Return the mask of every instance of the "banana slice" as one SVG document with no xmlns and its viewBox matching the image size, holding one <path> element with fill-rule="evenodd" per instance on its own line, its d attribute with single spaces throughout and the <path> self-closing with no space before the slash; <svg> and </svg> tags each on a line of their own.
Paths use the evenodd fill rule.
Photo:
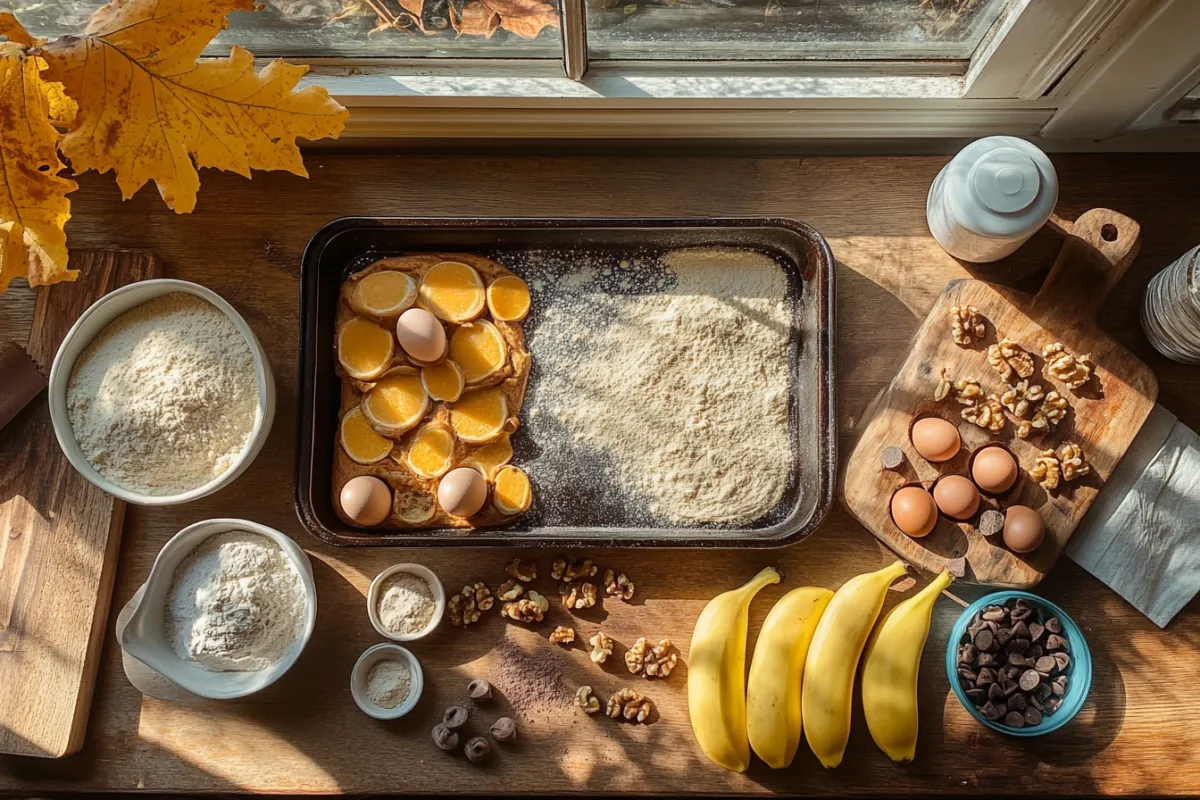
<svg viewBox="0 0 1200 800">
<path fill-rule="evenodd" d="M 365 277 L 356 284 L 349 298 L 350 306 L 359 314 L 381 317 L 391 317 L 396 316 L 413 305 L 417 295 L 417 285 L 415 279 L 409 274 L 395 270 L 380 270 Z"/>
<path fill-rule="evenodd" d="M 360 406 L 365 415 L 375 429 L 388 436 L 397 437 L 414 427 L 428 411 L 430 401 L 414 368 L 398 368 L 379 380 L 363 397 Z"/>
<path fill-rule="evenodd" d="M 339 362 L 347 374 L 356 379 L 367 381 L 375 379 L 388 370 L 394 354 L 394 339 L 391 332 L 362 317 L 354 317 L 344 324 L 337 334 L 337 353 Z"/>
<path fill-rule="evenodd" d="M 504 431 L 508 416 L 507 401 L 505 395 L 498 387 L 477 390 L 466 394 L 457 402 L 450 406 L 450 423 L 459 439 L 467 443 L 488 443 L 498 438 Z"/>
<path fill-rule="evenodd" d="M 523 280 L 515 276 L 502 276 L 491 283 L 487 289 L 487 305 L 493 318 L 502 321 L 519 321 L 524 319 L 530 310 L 531 300 L 529 288 Z"/>
<path fill-rule="evenodd" d="M 409 447 L 406 460 L 411 470 L 420 477 L 427 479 L 436 479 L 448 471 L 453 462 L 455 440 L 452 432 L 438 424 L 431 424 L 417 431 Z"/>
<path fill-rule="evenodd" d="M 395 512 L 402 521 L 414 525 L 426 522 L 433 517 L 436 510 L 436 506 L 433 496 L 425 492 L 415 489 L 405 489 L 394 492 L 394 504 Z"/>
<path fill-rule="evenodd" d="M 504 434 L 494 442 L 480 448 L 463 460 L 463 466 L 467 466 L 477 469 L 484 474 L 489 481 L 494 480 L 497 470 L 509 462 L 513 456 L 513 452 L 510 435 Z"/>
<path fill-rule="evenodd" d="M 454 361 L 447 359 L 439 364 L 422 367 L 421 372 L 421 379 L 425 390 L 434 401 L 454 402 L 460 398 L 465 387 L 465 378 L 462 370 Z"/>
<path fill-rule="evenodd" d="M 532 493 L 530 481 L 526 473 L 517 467 L 509 465 L 501 468 L 496 474 L 493 496 L 493 502 L 498 511 L 506 515 L 513 515 L 523 513 L 530 507 L 532 500 Z"/>
<path fill-rule="evenodd" d="M 419 301 L 421 305 L 441 319 L 459 324 L 475 319 L 483 312 L 486 302 L 484 284 L 478 272 L 468 265 L 457 262 L 440 262 L 432 267 L 422 276 L 418 289 Z"/>
<path fill-rule="evenodd" d="M 467 385 L 475 384 L 487 379 L 503 368 L 507 359 L 507 347 L 498 329 L 492 323 L 485 320 L 478 320 L 459 326 L 452 335 L 450 345 L 450 357 L 461 369 Z"/>
<path fill-rule="evenodd" d="M 393 443 L 375 430 L 359 408 L 355 407 L 346 412 L 340 424 L 340 443 L 345 453 L 355 462 L 366 465 L 377 463 L 387 457 L 392 451 Z"/>
</svg>

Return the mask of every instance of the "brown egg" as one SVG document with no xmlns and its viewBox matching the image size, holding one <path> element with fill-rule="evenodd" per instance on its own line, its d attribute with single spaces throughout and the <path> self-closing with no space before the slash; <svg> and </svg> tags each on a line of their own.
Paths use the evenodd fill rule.
<svg viewBox="0 0 1200 800">
<path fill-rule="evenodd" d="M 465 518 L 474 515 L 482 508 L 487 497 L 487 483 L 480 471 L 467 467 L 459 467 L 448 472 L 441 480 L 438 487 L 438 503 L 445 511 L 453 516 Z"/>
<path fill-rule="evenodd" d="M 960 449 L 961 441 L 958 431 L 954 425 L 943 419 L 935 417 L 927 417 L 916 421 L 911 430 L 911 440 L 914 447 L 921 456 L 930 462 L 942 462 L 954 457 Z"/>
<path fill-rule="evenodd" d="M 340 502 L 343 512 L 358 525 L 369 526 L 378 525 L 389 516 L 392 506 L 392 496 L 388 487 L 380 478 L 362 475 L 353 478 L 344 485 L 340 494 Z"/>
<path fill-rule="evenodd" d="M 1028 507 L 1020 505 L 1015 505 L 1008 508 L 1006 512 L 1003 536 L 1005 544 L 1013 551 L 1019 553 L 1028 553 L 1037 549 L 1044 540 L 1044 525 L 1039 513 Z"/>
<path fill-rule="evenodd" d="M 972 463 L 971 471 L 973 479 L 980 489 L 991 494 L 1001 494 L 1011 488 L 1017 480 L 1019 473 L 1017 462 L 1011 454 L 1002 447 L 990 446 L 977 452 Z"/>
<path fill-rule="evenodd" d="M 937 520 L 937 508 L 931 495 L 922 487 L 913 485 L 902 487 L 891 498 L 891 512 L 893 520 L 900 530 L 911 537 L 918 538 L 927 535 L 933 528 Z"/>
<path fill-rule="evenodd" d="M 424 362 L 434 362 L 441 358 L 446 349 L 446 335 L 443 326 L 434 315 L 422 308 L 410 308 L 399 316 L 396 325 L 396 336 L 403 350 L 414 359 Z"/>
<path fill-rule="evenodd" d="M 948 475 L 938 480 L 933 489 L 933 497 L 938 507 L 943 513 L 952 518 L 961 520 L 971 517 L 978 509 L 980 501 L 979 489 L 966 477 L 959 475 Z"/>
</svg>

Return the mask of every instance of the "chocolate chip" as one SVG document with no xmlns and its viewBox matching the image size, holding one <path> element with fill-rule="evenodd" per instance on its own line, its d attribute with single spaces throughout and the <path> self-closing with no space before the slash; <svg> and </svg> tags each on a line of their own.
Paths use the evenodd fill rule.
<svg viewBox="0 0 1200 800">
<path fill-rule="evenodd" d="M 977 687 L 985 688 L 990 684 L 996 682 L 998 678 L 997 672 L 993 669 L 989 668 L 983 668 L 979 670 L 976 681 Z"/>
<path fill-rule="evenodd" d="M 455 730 L 461 727 L 467 722 L 468 716 L 468 710 L 459 706 L 450 706 L 444 713 L 442 724 L 448 729 Z"/>
<path fill-rule="evenodd" d="M 1017 679 L 1023 670 L 1016 666 L 1012 665 L 1008 665 L 1001 668 L 999 672 L 1003 676 L 1008 678 L 1013 681 Z"/>
<path fill-rule="evenodd" d="M 1034 693 L 1030 693 L 1027 697 L 1028 705 L 1040 711 L 1044 710 L 1044 706 L 1041 700 L 1038 699 Z"/>
<path fill-rule="evenodd" d="M 1001 719 L 1005 712 L 1001 707 L 990 701 L 981 709 L 981 714 L 987 719 L 994 721 Z"/>
<path fill-rule="evenodd" d="M 1019 684 L 1014 680 L 1006 676 L 1001 676 L 998 684 L 1006 697 L 1011 695 L 1018 690 Z"/>
<path fill-rule="evenodd" d="M 1024 608 L 1022 609 L 1016 609 L 1011 613 L 1010 618 L 1014 623 L 1027 620 L 1033 615 L 1032 609 Z"/>
<path fill-rule="evenodd" d="M 969 700 L 977 707 L 983 704 L 986 700 L 988 696 L 988 691 L 980 688 L 969 688 L 964 693 Z"/>
<path fill-rule="evenodd" d="M 1051 656 L 1044 656 L 1037 659 L 1033 667 L 1042 675 L 1047 676 L 1054 671 L 1057 665 L 1056 660 Z"/>
<path fill-rule="evenodd" d="M 1014 603 L 1014 607 L 1018 609 L 1032 609 L 1031 602 L 1023 598 L 1017 598 Z"/>
<path fill-rule="evenodd" d="M 1017 667 L 1028 667 L 1033 666 L 1032 662 L 1024 656 L 1018 653 L 1010 653 L 1007 657 L 1007 664 Z"/>
<path fill-rule="evenodd" d="M 1061 691 L 1054 691 L 1054 694 L 1059 695 L 1065 695 L 1069 680 L 1068 675 L 1058 675 L 1052 682 L 1052 690 L 1059 689 Z"/>
<path fill-rule="evenodd" d="M 1006 647 L 1007 652 L 1012 653 L 1019 653 L 1027 655 L 1032 644 L 1026 639 L 1021 639 L 1015 638 L 1010 641 Z"/>
<path fill-rule="evenodd" d="M 1051 617 L 1045 621 L 1045 627 L 1050 633 L 1057 634 L 1061 634 L 1062 629 L 1060 620 L 1056 617 Z"/>
<path fill-rule="evenodd" d="M 984 628 L 990 631 L 995 635 L 999 629 L 998 624 L 994 621 L 986 620 L 982 622 Z"/>
<path fill-rule="evenodd" d="M 1070 665 L 1071 661 L 1070 656 L 1063 652 L 1057 652 L 1052 655 L 1059 671 L 1065 672 Z"/>
<path fill-rule="evenodd" d="M 993 653 L 985 652 L 978 653 L 977 663 L 979 667 L 990 666 L 994 666 L 998 664 L 997 656 Z"/>
<path fill-rule="evenodd" d="M 981 616 L 984 620 L 999 622 L 1001 620 L 1005 619 L 1008 613 L 1003 607 L 997 606 L 988 606 L 983 612 Z"/>
<path fill-rule="evenodd" d="M 468 694 L 471 699 L 478 702 L 485 702 L 491 700 L 492 696 L 492 688 L 490 684 L 486 679 L 479 678 L 471 681 L 468 685 Z"/>
<path fill-rule="evenodd" d="M 1026 698 L 1023 694 L 1017 693 L 1007 698 L 1007 707 L 1009 711 L 1024 711 L 1027 704 Z"/>
<path fill-rule="evenodd" d="M 1004 723 L 1010 727 L 1017 728 L 1023 728 L 1025 724 L 1024 717 L 1022 713 L 1015 711 L 1010 711 L 1004 718 Z"/>
<path fill-rule="evenodd" d="M 1036 643 L 1031 645 L 1025 653 L 1028 657 L 1036 659 L 1044 655 L 1045 651 L 1041 644 Z"/>
<path fill-rule="evenodd" d="M 490 733 L 497 741 L 504 742 L 516 741 L 517 735 L 517 730 L 515 721 L 508 717 L 501 717 L 494 722 L 490 729 Z"/>
<path fill-rule="evenodd" d="M 1005 694 L 1000 683 L 992 683 L 987 690 L 987 699 L 997 702 L 1002 702 L 1005 698 Z"/>
<path fill-rule="evenodd" d="M 1029 669 L 1020 674 L 1019 682 L 1020 688 L 1026 691 L 1030 691 L 1037 687 L 1041 680 L 1041 677 L 1036 670 Z"/>
<path fill-rule="evenodd" d="M 1056 634 L 1051 634 L 1047 637 L 1046 648 L 1052 651 L 1060 650 L 1065 652 L 1069 652 L 1069 646 L 1066 639 Z"/>
<path fill-rule="evenodd" d="M 958 663 L 963 666 L 968 666 L 973 665 L 978 657 L 979 652 L 973 644 L 967 643 L 960 646 L 958 653 Z"/>
<path fill-rule="evenodd" d="M 886 470 L 895 470 L 901 466 L 905 461 L 905 457 L 902 450 L 898 447 L 894 446 L 888 446 L 881 452 L 881 466 Z"/>
<path fill-rule="evenodd" d="M 1045 713 L 1052 713 L 1056 711 L 1061 707 L 1062 699 L 1058 697 L 1050 697 L 1045 702 Z"/>
<path fill-rule="evenodd" d="M 1019 621 L 1012 627 L 1012 637 L 1016 639 L 1032 639 L 1029 628 L 1024 621 Z"/>
<path fill-rule="evenodd" d="M 1031 622 L 1028 626 L 1031 641 L 1036 642 L 1039 640 L 1045 631 L 1045 626 L 1037 622 Z"/>
<path fill-rule="evenodd" d="M 979 676 L 976 671 L 966 667 L 959 667 L 958 674 L 961 680 L 970 684 L 975 684 Z"/>
<path fill-rule="evenodd" d="M 1024 714 L 1024 720 L 1027 725 L 1032 726 L 1038 725 L 1042 722 L 1043 716 L 1039 709 L 1031 706 L 1025 709 Z"/>
<path fill-rule="evenodd" d="M 1043 703 L 1052 695 L 1052 689 L 1048 683 L 1041 683 L 1033 692 L 1033 696 Z"/>
<path fill-rule="evenodd" d="M 431 732 L 432 738 L 436 746 L 445 751 L 451 751 L 457 748 L 459 741 L 459 733 L 448 728 L 443 724 L 439 723 L 433 727 Z"/>
<path fill-rule="evenodd" d="M 974 644 L 977 649 L 985 651 L 990 651 L 996 648 L 994 634 L 990 631 L 985 629 L 979 631 L 974 638 Z"/>
<path fill-rule="evenodd" d="M 997 644 L 1002 648 L 1006 646 L 1012 638 L 1013 634 L 1011 628 L 1001 628 L 997 631 L 996 638 Z"/>
<path fill-rule="evenodd" d="M 491 746 L 487 739 L 478 735 L 467 741 L 464 747 L 464 752 L 467 758 L 474 763 L 478 763 L 484 761 L 490 753 Z"/>
</svg>

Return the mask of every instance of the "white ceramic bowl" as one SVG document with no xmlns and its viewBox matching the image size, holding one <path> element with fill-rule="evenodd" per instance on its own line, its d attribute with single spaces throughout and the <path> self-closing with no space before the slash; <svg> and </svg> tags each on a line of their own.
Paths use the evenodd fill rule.
<svg viewBox="0 0 1200 800">
<path fill-rule="evenodd" d="M 434 572 L 423 565 L 412 563 L 401 563 L 388 568 L 379 573 L 371 583 L 367 595 L 367 606 L 369 619 L 376 631 L 386 638 L 402 642 L 418 640 L 429 634 L 437 627 L 445 613 L 446 596 L 443 584 Z M 378 615 L 378 607 L 383 589 L 383 584 L 389 577 L 401 572 L 407 572 L 422 578 L 429 584 L 435 603 L 434 613 L 428 625 L 420 631 L 410 634 L 395 634 L 387 631 Z"/>
<path fill-rule="evenodd" d="M 265 352 L 253 331 L 233 307 L 216 293 L 198 284 L 174 279 L 151 279 L 127 285 L 117 289 L 98 300 L 83 313 L 67 333 L 54 359 L 49 379 L 49 403 L 54 432 L 61 448 L 74 468 L 97 487 L 127 502 L 149 506 L 163 506 L 181 504 L 212 494 L 235 480 L 252 462 L 264 446 L 274 418 L 276 402 L 274 379 Z M 117 485 L 104 477 L 90 464 L 76 440 L 70 421 L 67 405 L 67 388 L 77 359 L 103 328 L 122 314 L 154 298 L 174 292 L 183 292 L 206 300 L 227 315 L 246 339 L 253 357 L 258 386 L 258 406 L 254 426 L 245 449 L 226 472 L 209 482 L 188 491 L 172 495 L 144 495 Z"/>
<path fill-rule="evenodd" d="M 399 645 L 390 643 L 381 643 L 368 648 L 359 658 L 351 672 L 351 693 L 356 703 L 365 714 L 374 718 L 384 720 L 396 719 L 405 716 L 415 707 L 423 691 L 423 672 L 419 661 L 409 650 Z M 402 660 L 407 661 L 411 672 L 411 684 L 409 696 L 392 710 L 372 703 L 367 694 L 367 677 L 372 667 L 378 662 L 387 659 Z"/>
<path fill-rule="evenodd" d="M 294 664 L 309 641 L 316 619 L 316 592 L 309 558 L 291 538 L 267 526 L 241 519 L 213 519 L 195 523 L 181 530 L 164 545 L 155 560 L 145 584 L 143 597 L 119 635 L 119 644 L 125 652 L 191 693 L 210 699 L 234 699 L 247 696 L 272 684 Z M 241 672 L 216 672 L 205 670 L 178 657 L 169 640 L 166 628 L 166 609 L 176 567 L 198 546 L 212 536 L 233 530 L 242 530 L 263 535 L 277 543 L 299 573 L 306 597 L 304 618 L 300 634 L 284 658 L 264 670 Z"/>
</svg>

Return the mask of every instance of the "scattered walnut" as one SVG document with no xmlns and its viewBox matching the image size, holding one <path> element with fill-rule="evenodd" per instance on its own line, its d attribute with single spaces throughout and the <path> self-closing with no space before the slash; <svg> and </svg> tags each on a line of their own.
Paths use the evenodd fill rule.
<svg viewBox="0 0 1200 800">
<path fill-rule="evenodd" d="M 543 621 L 545 612 L 549 609 L 548 600 L 535 591 L 530 590 L 527 596 L 518 600 L 504 603 L 500 612 L 502 616 L 516 621 L 527 623 Z"/>
<path fill-rule="evenodd" d="M 1050 427 L 1054 427 L 1065 418 L 1068 407 L 1068 400 L 1053 389 L 1047 393 L 1038 410 L 1045 418 Z"/>
<path fill-rule="evenodd" d="M 482 612 L 491 608 L 494 601 L 484 584 L 478 584 L 464 586 L 461 592 L 452 596 L 448 602 L 448 613 L 452 626 L 465 626 L 478 622 L 481 617 Z M 480 606 L 481 598 L 485 606 Z"/>
<path fill-rule="evenodd" d="M 1045 347 L 1042 354 L 1046 364 L 1046 370 L 1049 375 L 1063 382 L 1071 389 L 1076 389 L 1082 386 L 1090 380 L 1092 373 L 1092 368 L 1090 355 L 1074 356 L 1065 350 L 1064 345 L 1060 342 L 1056 342 Z"/>
<path fill-rule="evenodd" d="M 1034 404 L 1041 402 L 1045 396 L 1044 388 L 1037 384 L 1030 385 L 1028 379 L 1024 379 L 1009 387 L 1001 394 L 1000 398 L 1002 405 L 1018 418 L 1025 418 L 1034 407 Z"/>
<path fill-rule="evenodd" d="M 1002 379 L 1009 383 L 1014 383 L 1017 378 L 1027 378 L 1033 375 L 1034 369 L 1033 357 L 1017 343 L 1004 339 L 997 344 L 989 346 L 987 353 L 988 363 L 1001 375 Z"/>
<path fill-rule="evenodd" d="M 941 402 L 949 396 L 953 387 L 953 383 L 951 374 L 948 368 L 943 367 L 940 372 L 940 376 L 932 398 L 937 402 Z"/>
<path fill-rule="evenodd" d="M 503 602 L 515 600 L 523 594 L 524 588 L 522 584 L 515 580 L 509 580 L 502 584 L 497 591 L 497 598 Z"/>
<path fill-rule="evenodd" d="M 1016 426 L 1016 435 L 1022 439 L 1026 439 L 1034 432 L 1042 432 L 1048 429 L 1049 425 L 1047 418 L 1039 407 L 1030 419 L 1013 420 Z"/>
<path fill-rule="evenodd" d="M 957 402 L 963 405 L 975 405 L 983 396 L 983 392 L 979 380 L 974 377 L 966 377 L 956 382 L 954 386 L 954 397 Z"/>
<path fill-rule="evenodd" d="M 627 577 L 624 573 L 617 574 L 611 569 L 606 569 L 604 576 L 604 581 L 605 591 L 608 596 L 618 597 L 626 601 L 630 600 L 634 594 L 634 585 Z"/>
<path fill-rule="evenodd" d="M 609 697 L 606 709 L 608 716 L 643 723 L 654 711 L 653 703 L 643 695 L 629 688 L 624 688 Z"/>
<path fill-rule="evenodd" d="M 986 332 L 982 316 L 977 308 L 973 306 L 953 306 L 950 311 L 950 317 L 953 342 L 962 345 L 970 345 L 975 340 L 982 340 Z"/>
<path fill-rule="evenodd" d="M 598 699 L 594 694 L 591 686 L 584 685 L 579 688 L 575 695 L 575 702 L 580 707 L 589 715 L 597 713 L 600 709 L 600 704 Z"/>
<path fill-rule="evenodd" d="M 963 419 L 984 429 L 997 433 L 1003 429 L 1006 423 L 1003 406 L 996 395 L 991 394 L 984 400 L 964 408 L 961 413 Z"/>
<path fill-rule="evenodd" d="M 486 585 L 481 582 L 477 582 L 471 587 L 464 587 L 464 596 L 470 591 L 473 592 L 476 607 L 481 611 L 486 611 L 491 609 L 494 604 L 494 599 Z"/>
<path fill-rule="evenodd" d="M 1090 472 L 1090 468 L 1083 460 L 1083 453 L 1078 444 L 1068 442 L 1060 445 L 1056 454 L 1061 466 L 1062 478 L 1067 481 L 1071 481 Z"/>
<path fill-rule="evenodd" d="M 573 628 L 566 626 L 557 626 L 550 635 L 549 640 L 551 644 L 569 644 L 575 641 L 575 632 Z"/>
<path fill-rule="evenodd" d="M 658 677 L 667 678 L 676 665 L 678 657 L 677 653 L 672 652 L 672 645 L 669 639 L 662 639 L 651 649 L 645 666 L 644 675 L 648 677 Z"/>
<path fill-rule="evenodd" d="M 1057 489 L 1060 481 L 1061 469 L 1060 463 L 1054 450 L 1045 450 L 1040 453 L 1035 462 L 1034 466 L 1030 471 L 1031 477 L 1035 480 L 1047 491 Z"/>
<path fill-rule="evenodd" d="M 604 632 L 598 632 L 588 640 L 592 649 L 589 655 L 594 664 L 603 664 L 611 654 L 613 649 L 613 642 Z"/>
<path fill-rule="evenodd" d="M 560 587 L 560 597 L 565 608 L 572 610 L 594 607 L 597 599 L 597 589 L 594 584 L 585 582 L 572 582 L 570 583 L 562 583 Z"/>
<path fill-rule="evenodd" d="M 463 626 L 464 617 L 463 619 L 462 596 L 457 593 L 449 598 L 447 605 L 447 611 L 451 624 L 456 627 Z"/>
<path fill-rule="evenodd" d="M 536 561 L 522 561 L 518 558 L 514 558 L 505 568 L 506 574 L 511 577 L 524 583 L 532 582 L 537 576 L 537 566 Z"/>
<path fill-rule="evenodd" d="M 581 562 L 569 561 L 560 557 L 553 562 L 551 576 L 555 580 L 567 582 L 577 581 L 582 578 L 594 576 L 599 568 L 589 559 L 585 559 Z"/>
<path fill-rule="evenodd" d="M 645 662 L 649 648 L 649 643 L 645 637 L 640 637 L 629 649 L 624 655 L 624 659 L 629 672 L 633 674 L 641 674 L 645 666 Z"/>
</svg>

